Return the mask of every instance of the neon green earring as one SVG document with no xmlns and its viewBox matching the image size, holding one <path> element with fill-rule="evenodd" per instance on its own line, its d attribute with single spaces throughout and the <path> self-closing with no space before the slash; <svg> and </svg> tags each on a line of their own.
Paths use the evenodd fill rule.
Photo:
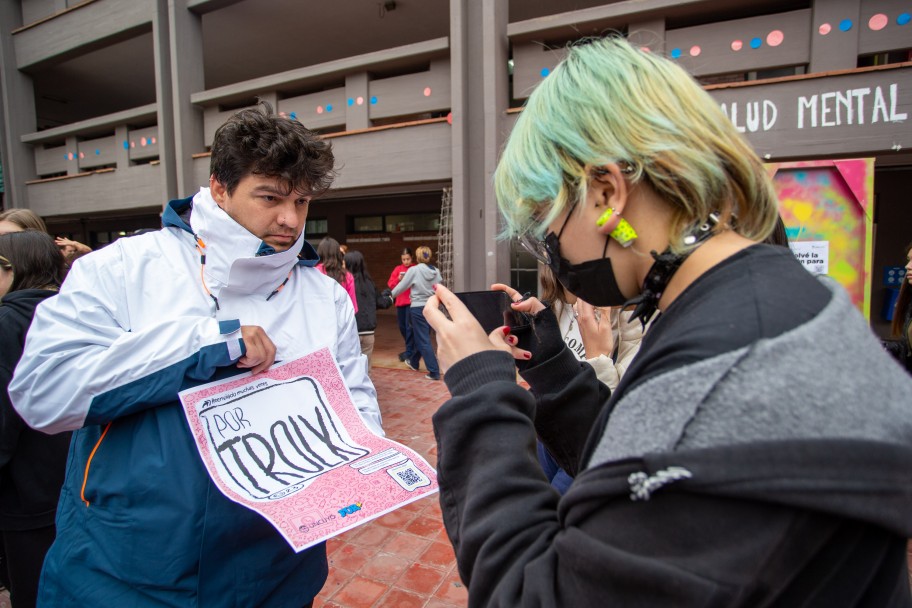
<svg viewBox="0 0 912 608">
<path fill-rule="evenodd" d="M 617 241 L 622 247 L 629 247 L 638 236 L 635 230 L 627 220 L 623 218 L 612 208 L 608 208 L 598 219 L 596 223 L 600 228 L 611 222 L 616 226 L 609 232 L 609 236 Z"/>
</svg>

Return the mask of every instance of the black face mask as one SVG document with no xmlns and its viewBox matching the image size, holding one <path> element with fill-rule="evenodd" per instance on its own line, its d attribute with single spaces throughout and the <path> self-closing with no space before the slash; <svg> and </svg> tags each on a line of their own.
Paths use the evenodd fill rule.
<svg viewBox="0 0 912 608">
<path fill-rule="evenodd" d="M 607 237 L 602 259 L 591 260 L 578 264 L 572 264 L 564 258 L 558 255 L 552 256 L 549 266 L 562 285 L 575 296 L 596 307 L 609 307 L 623 305 L 627 300 L 620 290 L 615 276 L 610 258 L 605 257 L 608 245 Z M 546 243 L 551 251 L 559 252 L 559 244 L 558 237 L 552 233 L 546 237 Z"/>
</svg>

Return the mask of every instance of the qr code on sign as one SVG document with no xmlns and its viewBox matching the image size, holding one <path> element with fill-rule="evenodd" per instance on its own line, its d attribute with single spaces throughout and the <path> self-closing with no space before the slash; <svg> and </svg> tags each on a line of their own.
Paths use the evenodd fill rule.
<svg viewBox="0 0 912 608">
<path fill-rule="evenodd" d="M 411 486 L 418 484 L 422 481 L 420 476 L 413 468 L 408 468 L 408 469 L 397 471 L 396 474 L 406 485 Z"/>
<path fill-rule="evenodd" d="M 408 491 L 413 491 L 421 487 L 425 487 L 430 485 L 431 481 L 415 464 L 410 458 L 404 464 L 387 469 L 388 474 L 394 479 L 399 486 Z"/>
</svg>

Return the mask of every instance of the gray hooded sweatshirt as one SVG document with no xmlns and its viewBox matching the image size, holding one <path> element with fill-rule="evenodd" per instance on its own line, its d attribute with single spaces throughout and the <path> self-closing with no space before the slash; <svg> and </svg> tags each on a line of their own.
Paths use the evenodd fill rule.
<svg viewBox="0 0 912 608">
<path fill-rule="evenodd" d="M 409 268 L 400 283 L 393 289 L 391 293 L 394 298 L 407 289 L 411 288 L 411 307 L 423 307 L 429 298 L 434 294 L 433 285 L 443 282 L 439 270 L 435 267 L 424 263 L 420 263 Z"/>
</svg>

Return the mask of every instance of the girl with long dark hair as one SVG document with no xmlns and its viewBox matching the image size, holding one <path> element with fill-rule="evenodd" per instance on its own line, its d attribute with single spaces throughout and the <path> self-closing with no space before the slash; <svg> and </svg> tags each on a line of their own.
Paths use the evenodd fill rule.
<svg viewBox="0 0 912 608">
<path fill-rule="evenodd" d="M 320 263 L 316 265 L 316 269 L 338 282 L 347 292 L 351 299 L 355 312 L 358 313 L 358 306 L 353 275 L 345 269 L 344 258 L 340 248 L 339 242 L 330 237 L 324 237 L 317 246 L 317 253 L 320 259 Z"/>
<path fill-rule="evenodd" d="M 405 350 L 398 355 L 399 360 L 403 362 L 410 361 L 416 350 L 411 326 L 409 310 L 411 306 L 410 289 L 405 289 L 396 296 L 394 303 L 396 308 L 398 327 L 405 343 Z M 400 264 L 395 267 L 391 273 L 387 283 L 388 287 L 392 290 L 401 282 L 407 271 L 414 263 L 414 254 L 411 248 L 405 247 L 400 254 Z"/>
<path fill-rule="evenodd" d="M 367 357 L 368 373 L 372 365 L 372 355 L 374 347 L 374 335 L 377 324 L 376 308 L 388 308 L 390 304 L 390 299 L 381 296 L 378 292 L 368 269 L 362 253 L 352 249 L 346 253 L 344 257 L 346 268 L 354 278 L 355 290 L 358 305 L 356 315 L 356 320 L 362 353 Z"/>
<path fill-rule="evenodd" d="M 55 519 L 57 504 L 64 478 L 71 433 L 47 435 L 29 428 L 15 410 L 7 391 L 13 372 L 22 354 L 28 329 L 37 306 L 43 301 L 56 295 L 66 274 L 65 260 L 53 238 L 43 232 L 29 230 L 0 234 L 0 536 L 6 556 L 5 564 L 9 577 L 12 604 L 17 608 L 35 606 L 40 572 L 45 556 L 55 537 Z"/>
</svg>

